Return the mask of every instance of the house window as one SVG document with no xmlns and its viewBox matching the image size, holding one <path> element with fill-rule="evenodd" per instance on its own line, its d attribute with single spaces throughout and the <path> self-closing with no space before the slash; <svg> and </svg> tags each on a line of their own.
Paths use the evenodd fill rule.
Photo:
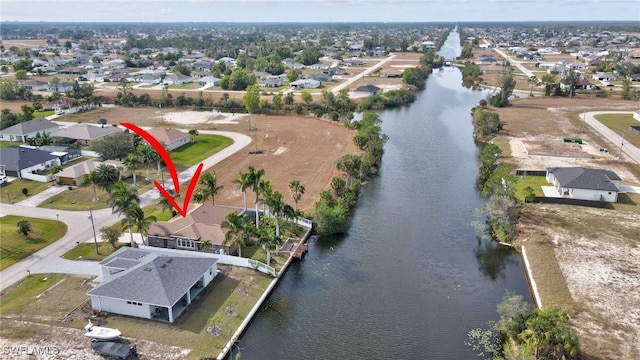
<svg viewBox="0 0 640 360">
<path fill-rule="evenodd" d="M 177 241 L 177 243 L 178 247 L 182 247 L 191 248 L 195 249 L 195 243 L 193 240 L 189 239 L 183 239 L 179 238 Z"/>
</svg>

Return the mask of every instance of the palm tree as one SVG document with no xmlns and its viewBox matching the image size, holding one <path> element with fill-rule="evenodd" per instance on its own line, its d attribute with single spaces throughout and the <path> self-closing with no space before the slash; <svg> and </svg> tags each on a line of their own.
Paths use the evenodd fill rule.
<svg viewBox="0 0 640 360">
<path fill-rule="evenodd" d="M 171 217 L 175 217 L 177 214 L 177 212 L 173 206 L 165 196 L 160 196 L 157 200 L 157 204 L 161 206 L 163 212 L 169 210 L 171 213 Z M 170 189 L 166 191 L 169 193 L 169 194 L 174 200 L 180 197 L 180 194 L 176 194 L 174 190 Z"/>
<path fill-rule="evenodd" d="M 138 158 L 133 153 L 129 153 L 125 159 L 123 161 L 125 168 L 131 172 L 133 176 L 133 186 L 137 186 L 136 179 L 136 175 L 137 165 L 139 162 Z"/>
<path fill-rule="evenodd" d="M 256 218 L 256 229 L 259 229 L 259 212 L 258 208 L 259 202 L 259 198 L 261 187 L 261 180 L 265 173 L 264 169 L 257 170 L 252 166 L 248 166 L 248 181 L 250 185 L 256 196 L 255 200 L 256 212 L 255 214 Z"/>
<path fill-rule="evenodd" d="M 247 196 L 246 191 L 251 185 L 249 177 L 249 173 L 244 173 L 240 172 L 238 177 L 234 181 L 233 179 L 233 183 L 237 184 L 239 188 L 243 193 L 244 205 L 244 209 L 246 212 L 247 208 Z"/>
<path fill-rule="evenodd" d="M 199 194 L 201 192 L 202 200 L 206 200 L 207 198 L 211 197 L 212 201 L 212 205 L 215 205 L 215 195 L 219 193 L 219 192 L 223 187 L 222 185 L 218 186 L 215 172 L 213 173 L 204 173 L 200 178 L 198 182 L 199 184 L 205 186 L 198 190 Z"/>
<path fill-rule="evenodd" d="M 126 211 L 125 215 L 125 219 L 122 220 L 122 225 L 124 229 L 128 227 L 131 232 L 131 227 L 135 227 L 136 231 L 140 233 L 142 242 L 144 243 L 144 239 L 147 234 L 151 224 L 157 221 L 157 217 L 153 215 L 145 216 L 144 212 L 139 205 L 133 205 Z M 133 239 L 132 241 L 132 247 L 133 245 Z"/>
<path fill-rule="evenodd" d="M 126 220 L 131 239 L 131 247 L 134 244 L 132 228 L 133 224 L 132 219 L 128 214 L 131 208 L 140 204 L 140 200 L 137 193 L 137 189 L 128 186 L 121 180 L 113 186 L 110 194 L 109 195 L 109 204 L 111 207 L 113 213 L 126 216 L 125 220 Z"/>
<path fill-rule="evenodd" d="M 262 194 L 263 199 L 265 199 L 273 194 L 272 184 L 269 180 L 261 179 L 260 180 L 260 184 L 259 189 L 261 196 Z M 269 206 L 263 201 L 262 200 L 263 208 L 263 213 L 264 211 L 266 206 Z"/>
<path fill-rule="evenodd" d="M 241 249 L 244 244 L 245 245 L 247 239 L 251 234 L 251 229 L 247 227 L 247 223 L 244 221 L 243 217 L 239 215 L 235 212 L 230 212 L 227 216 L 225 220 L 220 224 L 221 228 L 226 229 L 225 238 L 223 245 L 225 246 L 229 243 L 238 245 L 238 256 L 242 258 Z"/>
<path fill-rule="evenodd" d="M 301 198 L 305 191 L 306 190 L 303 184 L 301 184 L 299 180 L 294 180 L 289 183 L 289 189 L 292 195 L 292 197 L 295 203 L 295 210 L 297 213 L 298 207 L 298 202 Z"/>
<path fill-rule="evenodd" d="M 96 187 L 96 170 L 93 170 L 83 176 L 83 180 L 85 183 L 92 184 L 93 186 L 94 197 L 93 201 L 97 201 L 98 200 L 97 196 Z"/>
<path fill-rule="evenodd" d="M 95 170 L 95 177 L 94 181 L 98 188 L 105 190 L 110 195 L 112 186 L 117 183 L 120 177 L 119 170 L 115 167 L 110 165 L 102 164 Z"/>
<path fill-rule="evenodd" d="M 281 242 L 281 238 L 275 234 L 275 231 L 267 226 L 266 226 L 261 229 L 257 230 L 257 232 L 259 237 L 258 241 L 263 247 L 266 251 L 267 255 L 267 260 L 266 258 L 267 265 L 270 265 L 271 253 L 271 248 L 276 248 Z"/>
<path fill-rule="evenodd" d="M 155 161 L 158 155 L 154 148 L 149 145 L 143 144 L 138 146 L 137 151 L 138 154 L 142 163 L 146 165 L 146 180 L 149 180 L 150 176 L 150 164 Z"/>
<path fill-rule="evenodd" d="M 295 212 L 293 208 L 289 205 L 284 203 L 282 194 L 276 191 L 266 196 L 264 202 L 269 206 L 270 212 L 274 217 L 275 221 L 275 233 L 276 237 L 280 237 L 280 220 L 282 217 L 291 219 L 295 217 Z"/>
<path fill-rule="evenodd" d="M 200 251 L 207 251 L 205 250 L 210 249 L 211 241 L 209 240 L 204 240 L 200 243 L 199 247 Z"/>
<path fill-rule="evenodd" d="M 527 79 L 527 83 L 529 84 L 530 88 L 530 96 L 533 96 L 533 92 L 532 91 L 533 87 L 537 82 L 537 77 L 533 75 Z"/>
</svg>

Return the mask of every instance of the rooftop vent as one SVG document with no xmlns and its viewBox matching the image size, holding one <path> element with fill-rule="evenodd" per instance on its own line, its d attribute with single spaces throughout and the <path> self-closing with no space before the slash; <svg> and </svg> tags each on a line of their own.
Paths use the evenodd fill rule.
<svg viewBox="0 0 640 360">
<path fill-rule="evenodd" d="M 153 269 L 149 268 L 144 268 L 144 271 L 150 271 Z"/>
</svg>

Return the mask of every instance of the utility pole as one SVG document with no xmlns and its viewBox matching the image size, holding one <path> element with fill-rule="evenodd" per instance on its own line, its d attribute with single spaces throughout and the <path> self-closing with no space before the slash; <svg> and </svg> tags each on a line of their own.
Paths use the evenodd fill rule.
<svg viewBox="0 0 640 360">
<path fill-rule="evenodd" d="M 617 158 L 619 160 L 621 157 L 622 150 L 624 143 L 624 139 L 626 131 L 627 130 L 624 130 L 622 135 L 622 139 L 619 151 L 619 154 Z"/>
<path fill-rule="evenodd" d="M 89 217 L 91 221 L 94 238 L 94 240 L 96 251 L 96 255 L 99 255 L 99 250 L 98 246 L 96 233 L 95 228 L 94 219 L 92 215 L 92 211 L 90 206 L 88 206 L 89 214 L 90 214 Z"/>
</svg>

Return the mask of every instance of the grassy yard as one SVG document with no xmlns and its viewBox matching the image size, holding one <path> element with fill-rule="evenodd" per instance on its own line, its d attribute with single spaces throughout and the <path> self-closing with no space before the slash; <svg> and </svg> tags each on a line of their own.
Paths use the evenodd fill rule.
<svg viewBox="0 0 640 360">
<path fill-rule="evenodd" d="M 94 189 L 92 184 L 84 184 L 80 186 L 72 186 L 70 190 L 64 191 L 51 197 L 39 205 L 39 207 L 73 211 L 86 210 L 90 205 L 92 209 L 101 209 L 108 208 L 108 195 L 106 191 L 96 188 L 96 192 L 94 196 Z M 152 181 L 155 180 L 161 181 L 161 175 L 157 174 L 153 167 L 150 172 L 150 180 L 145 180 L 146 173 L 146 169 L 140 169 L 136 171 L 137 177 L 137 185 L 138 195 L 155 188 Z M 133 184 L 132 177 L 127 177 L 124 182 L 129 185 Z M 170 176 L 165 173 L 165 180 L 170 180 Z M 96 194 L 98 199 L 94 201 Z"/>
<path fill-rule="evenodd" d="M 239 326 L 273 279 L 252 269 L 224 266 L 219 267 L 220 272 L 204 292 L 194 299 L 194 304 L 172 324 L 111 314 L 106 318 L 107 326 L 120 329 L 124 336 L 148 340 L 161 344 L 191 349 L 189 358 L 198 359 L 216 356 Z M 80 329 L 84 326 L 90 315 L 90 306 L 84 305 L 77 310 L 63 323 L 58 322 L 72 310 L 87 300 L 86 292 L 92 288 L 86 278 L 53 274 L 39 274 L 27 277 L 3 293 L 0 299 L 0 311 L 5 319 L 0 333 L 4 338 L 19 339 L 42 336 L 38 331 L 43 328 L 35 326 L 27 326 L 29 331 L 24 330 L 25 326 L 7 319 L 19 314 L 22 321 L 41 323 Z M 138 350 L 142 354 L 155 352 L 146 344 L 139 344 Z M 216 335 L 207 334 L 207 328 L 214 326 L 220 328 L 220 333 Z M 93 320 L 98 323 L 102 318 Z"/>
<path fill-rule="evenodd" d="M 516 198 L 521 201 L 523 201 L 528 193 L 524 190 L 528 187 L 532 187 L 535 192 L 535 196 L 545 196 L 540 186 L 550 186 L 551 184 L 547 182 L 545 176 L 521 176 L 515 184 L 510 184 L 515 188 L 516 192 Z"/>
<path fill-rule="evenodd" d="M 175 150 L 171 151 L 170 155 L 178 171 L 180 171 L 198 163 L 232 144 L 233 140 L 229 138 L 217 135 L 209 135 L 201 134 L 197 136 L 196 141 L 189 143 Z"/>
<path fill-rule="evenodd" d="M 100 261 L 113 253 L 116 249 L 112 249 L 108 243 L 98 242 L 98 250 L 99 254 L 96 254 L 96 248 L 94 243 L 82 243 L 75 247 L 70 250 L 61 256 L 62 258 L 70 260 L 91 260 Z"/>
<path fill-rule="evenodd" d="M 169 89 L 197 89 L 201 87 L 201 86 L 195 83 L 187 83 L 183 84 L 179 84 L 169 85 Z"/>
<path fill-rule="evenodd" d="M 45 183 L 24 179 L 17 179 L 12 182 L 0 185 L 0 202 L 5 203 L 16 203 L 26 199 L 29 196 L 40 193 L 54 184 L 53 182 Z M 27 196 L 23 195 L 22 190 L 24 187 L 29 191 Z"/>
<path fill-rule="evenodd" d="M 67 232 L 67 227 L 63 222 L 26 217 L 13 216 L 9 215 L 0 218 L 0 237 L 2 240 L 1 244 L 0 263 L 0 270 L 4 269 L 45 247 L 63 236 Z M 32 231 L 27 238 L 17 233 L 17 223 L 21 220 L 26 220 L 30 222 L 32 226 Z"/>
<path fill-rule="evenodd" d="M 640 136 L 629 131 L 629 126 L 640 126 L 640 122 L 634 119 L 631 114 L 601 114 L 594 117 L 603 124 L 611 129 L 621 136 L 624 134 L 624 141 L 632 144 L 637 147 L 640 147 Z"/>
</svg>

